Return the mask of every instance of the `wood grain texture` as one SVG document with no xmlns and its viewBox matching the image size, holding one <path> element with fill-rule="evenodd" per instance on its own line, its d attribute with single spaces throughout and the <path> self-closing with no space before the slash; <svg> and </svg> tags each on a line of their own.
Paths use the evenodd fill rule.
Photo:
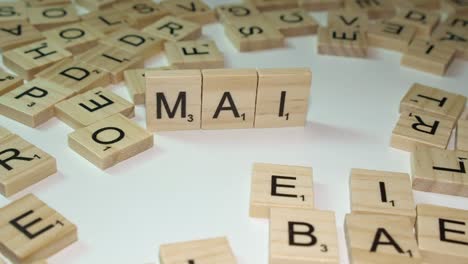
<svg viewBox="0 0 468 264">
<path fill-rule="evenodd" d="M 0 96 L 11 91 L 12 90 L 22 85 L 24 81 L 23 79 L 19 77 L 6 72 L 0 69 Z"/>
<path fill-rule="evenodd" d="M 401 52 L 405 52 L 413 39 L 416 33 L 416 27 L 408 25 L 391 20 L 387 21 L 380 21 L 376 23 L 370 25 L 368 30 L 367 37 L 368 42 L 369 46 L 374 47 L 382 48 L 396 51 Z"/>
<path fill-rule="evenodd" d="M 299 6 L 304 9 L 308 11 L 325 11 L 339 9 L 343 7 L 343 0 L 299 0 Z"/>
<path fill-rule="evenodd" d="M 224 68 L 224 56 L 217 46 L 215 42 L 211 40 L 196 40 L 193 41 L 166 42 L 164 48 L 166 56 L 171 66 L 180 69 L 201 69 L 220 68 Z"/>
<path fill-rule="evenodd" d="M 44 39 L 44 36 L 34 27 L 27 22 L 6 22 L 0 24 L 0 39 L 3 39 L 0 43 L 0 51 L 3 52 L 31 43 L 39 41 Z"/>
<path fill-rule="evenodd" d="M 7 129 L 1 126 L 0 127 L 0 139 L 1 139 L 11 134 L 11 132 Z"/>
<path fill-rule="evenodd" d="M 298 0 L 244 0 L 244 2 L 249 3 L 255 6 L 259 10 L 263 12 L 265 11 L 280 10 L 294 8 L 300 7 L 299 6 Z"/>
<path fill-rule="evenodd" d="M 459 150 L 468 152 L 468 120 L 459 120 L 457 125 L 456 136 L 456 149 Z"/>
<path fill-rule="evenodd" d="M 69 51 L 74 55 L 84 52 L 91 48 L 97 44 L 100 37 L 104 36 L 103 34 L 84 24 L 80 23 L 75 23 L 44 31 L 42 34 L 52 43 L 59 47 Z"/>
<path fill-rule="evenodd" d="M 146 33 L 140 31 L 135 29 L 129 28 L 122 28 L 112 33 L 106 37 L 101 40 L 102 43 L 124 50 L 129 53 L 138 56 L 142 56 L 148 58 L 158 54 L 162 52 L 163 48 L 163 40 Z"/>
<path fill-rule="evenodd" d="M 312 35 L 316 33 L 319 25 L 317 21 L 305 11 L 302 9 L 296 8 L 298 9 L 292 9 L 275 11 L 271 11 L 263 13 L 266 19 L 278 30 L 286 37 L 299 36 L 308 35 Z"/>
<path fill-rule="evenodd" d="M 50 6 L 32 7 L 27 10 L 30 23 L 34 26 L 41 31 L 52 29 L 61 26 L 68 24 L 74 23 L 80 21 L 80 17 L 78 15 L 74 6 L 72 5 L 58 5 L 54 6 Z"/>
<path fill-rule="evenodd" d="M 217 21 L 217 17 L 215 11 L 208 6 L 204 1 L 200 0 L 165 0 L 161 2 L 161 6 L 167 10 L 173 15 L 196 23 L 202 25 L 213 23 Z"/>
<path fill-rule="evenodd" d="M 190 21 L 172 16 L 166 16 L 161 19 L 150 25 L 144 28 L 143 31 L 156 37 L 168 41 L 174 41 L 193 40 L 198 39 L 201 35 L 201 25 Z"/>
<path fill-rule="evenodd" d="M 350 29 L 328 28 L 320 27 L 318 33 L 318 53 L 324 55 L 328 55 L 350 57 L 366 57 L 368 48 L 367 40 L 362 33 L 354 29 Z"/>
<path fill-rule="evenodd" d="M 143 104 L 145 103 L 146 83 L 146 71 L 161 70 L 172 70 L 176 68 L 168 66 L 166 67 L 162 67 L 147 69 L 140 69 L 126 70 L 124 73 L 124 77 L 127 90 L 135 105 Z"/>
</svg>

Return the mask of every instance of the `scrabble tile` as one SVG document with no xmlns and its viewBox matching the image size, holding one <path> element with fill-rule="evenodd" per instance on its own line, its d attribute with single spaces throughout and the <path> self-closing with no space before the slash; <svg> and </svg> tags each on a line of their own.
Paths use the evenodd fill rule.
<svg viewBox="0 0 468 264">
<path fill-rule="evenodd" d="M 144 57 L 140 56 L 134 55 L 124 50 L 104 44 L 100 43 L 95 47 L 85 53 L 80 54 L 80 55 L 74 59 L 96 67 L 97 67 L 106 72 L 110 73 L 111 77 L 111 82 L 116 84 L 123 81 L 123 72 L 128 69 L 142 68 L 144 63 Z"/>
<path fill-rule="evenodd" d="M 436 10 L 440 9 L 441 5 L 440 0 L 393 0 L 394 3 L 397 8 L 419 8 L 429 10 Z"/>
<path fill-rule="evenodd" d="M 459 120 L 457 125 L 457 129 L 456 131 L 457 135 L 456 140 L 456 149 L 459 150 L 468 152 L 468 120 Z"/>
<path fill-rule="evenodd" d="M 466 97 L 458 94 L 452 93 L 439 89 L 416 83 L 415 82 L 402 99 L 400 103 L 400 112 L 408 111 L 419 111 L 426 112 L 432 115 L 442 117 L 453 120 L 455 120 L 459 118 L 465 107 L 466 101 Z"/>
<path fill-rule="evenodd" d="M 287 10 L 277 11 L 272 11 L 264 13 L 267 20 L 278 30 L 285 36 L 294 36 L 311 35 L 316 33 L 319 25 L 317 21 L 313 17 L 309 16 L 307 12 L 301 9 L 291 9 Z"/>
<path fill-rule="evenodd" d="M 226 35 L 237 49 L 242 52 L 277 48 L 284 47 L 284 37 L 279 30 L 278 30 L 262 16 L 256 16 L 256 17 L 240 19 L 232 23 L 224 23 L 224 30 Z"/>
<path fill-rule="evenodd" d="M 17 76 L 15 76 L 6 72 L 2 70 L 0 70 L 0 96 L 18 87 L 23 84 L 23 79 Z"/>
<path fill-rule="evenodd" d="M 275 208 L 305 209 L 309 210 L 314 208 L 314 196 L 312 168 L 308 167 L 291 166 L 259 163 L 254 163 L 253 170 L 250 203 L 250 217 L 261 218 L 270 218 L 270 209 Z"/>
<path fill-rule="evenodd" d="M 280 10 L 284 9 L 297 8 L 298 6 L 298 0 L 244 0 L 244 2 L 249 3 L 257 7 L 258 10 L 263 11 Z"/>
<path fill-rule="evenodd" d="M 169 70 L 165 71 L 157 70 L 146 72 L 146 117 L 147 129 L 152 131 L 192 130 L 201 128 L 202 80 L 202 76 L 200 70 Z"/>
<path fill-rule="evenodd" d="M 35 261 L 40 261 L 55 254 L 74 243 L 78 240 L 77 227 L 58 212 L 32 194 L 29 194 L 21 198 L 0 209 L 0 244 L 2 244 L 2 252 L 14 263 L 35 263 Z"/>
<path fill-rule="evenodd" d="M 215 9 L 219 20 L 223 23 L 235 23 L 236 20 L 245 18 L 249 18 L 254 17 L 260 15 L 260 11 L 253 5 L 249 3 L 245 3 L 233 4 L 225 4 L 217 6 Z"/>
<path fill-rule="evenodd" d="M 368 46 L 367 41 L 364 35 L 360 32 L 353 29 L 349 29 L 329 28 L 320 27 L 318 33 L 318 53 L 325 55 L 331 55 L 349 57 L 367 57 L 367 52 Z"/>
<path fill-rule="evenodd" d="M 254 128 L 255 103 L 257 90 L 257 71 L 252 69 L 209 69 L 207 70 L 202 70 L 203 80 L 203 87 L 202 96 L 203 100 L 202 111 L 202 129 L 225 129 Z"/>
<path fill-rule="evenodd" d="M 0 51 L 3 52 L 34 42 L 40 41 L 40 40 L 44 39 L 43 35 L 36 29 L 33 26 L 26 22 L 8 22 L 0 24 L 0 39 L 3 39 L 0 43 Z"/>
<path fill-rule="evenodd" d="M 201 240 L 160 245 L 160 260 L 161 264 L 197 263 L 208 263 L 231 264 L 237 263 L 236 259 L 233 253 L 226 237 L 219 237 L 221 238 L 216 238 Z"/>
<path fill-rule="evenodd" d="M 347 214 L 345 218 L 345 232 L 347 243 L 350 263 L 362 263 L 385 264 L 391 263 L 420 264 L 424 263 L 415 238 L 411 221 L 406 217 L 382 215 L 369 215 Z"/>
<path fill-rule="evenodd" d="M 67 59 L 37 74 L 36 77 L 43 79 L 60 86 L 73 92 L 74 95 L 85 92 L 93 88 L 100 86 L 106 86 L 111 83 L 110 74 L 95 66 L 82 62 L 70 59 Z"/>
<path fill-rule="evenodd" d="M 79 21 L 80 19 L 73 5 L 66 5 L 64 6 L 53 6 L 37 7 L 29 8 L 28 11 L 29 19 L 31 24 L 41 31 L 50 29 L 68 24 L 74 23 Z"/>
<path fill-rule="evenodd" d="M 416 27 L 417 31 L 416 30 L 416 35 L 423 38 L 428 38 L 432 33 L 432 32 L 439 22 L 441 16 L 437 12 L 414 8 L 401 8 L 396 16 L 391 19 L 396 22 Z"/>
<path fill-rule="evenodd" d="M 341 9 L 341 10 L 330 11 L 328 14 L 328 28 L 340 29 L 353 30 L 358 30 L 362 32 L 367 32 L 369 25 L 369 20 L 368 15 L 364 12 L 346 9 L 346 10 Z"/>
<path fill-rule="evenodd" d="M 72 90 L 65 89 L 61 86 L 41 79 L 36 79 L 19 87 L 0 97 L 0 113 L 6 117 L 17 121 L 31 127 L 36 127 L 46 122 L 54 116 L 54 105 L 59 102 L 73 95 Z"/>
<path fill-rule="evenodd" d="M 421 191 L 468 197 L 468 184 L 466 180 L 468 173 L 466 169 L 468 164 L 468 152 L 445 150 L 418 145 L 411 155 L 411 159 L 413 183 L 413 189 Z"/>
<path fill-rule="evenodd" d="M 451 14 L 443 23 L 443 25 L 447 26 L 447 27 L 464 29 L 467 30 L 468 28 L 468 14 L 466 15 L 461 15 Z"/>
<path fill-rule="evenodd" d="M 12 134 L 11 133 L 8 129 L 7 129 L 1 126 L 0 127 L 0 139 L 2 139 L 7 136 Z"/>
<path fill-rule="evenodd" d="M 145 104 L 146 81 L 145 76 L 146 78 L 146 72 L 152 70 L 172 70 L 176 68 L 169 66 L 167 67 L 162 67 L 150 69 L 142 69 L 126 70 L 124 73 L 125 84 L 134 104 L 136 105 Z"/>
<path fill-rule="evenodd" d="M 42 7 L 47 6 L 62 5 L 71 4 L 71 1 L 69 0 L 21 0 L 24 2 L 30 7 Z"/>
<path fill-rule="evenodd" d="M 56 160 L 51 156 L 25 140 L 18 136 L 13 134 L 10 134 L 0 139 L 0 193 L 5 196 L 8 197 L 15 194 L 20 191 L 48 177 L 57 172 Z"/>
<path fill-rule="evenodd" d="M 115 2 L 116 4 L 116 0 L 76 0 L 76 4 L 77 4 L 89 10 L 98 10 L 105 9 L 111 7 Z"/>
<path fill-rule="evenodd" d="M 126 51 L 127 52 L 136 55 L 142 56 L 148 58 L 161 52 L 163 48 L 163 40 L 146 33 L 140 31 L 135 29 L 129 28 L 123 28 L 112 33 L 108 36 L 102 39 L 101 42 L 110 46 L 116 47 Z"/>
<path fill-rule="evenodd" d="M 344 0 L 345 8 L 352 10 L 363 12 L 368 14 L 369 19 L 383 19 L 393 17 L 395 14 L 395 8 L 392 0 L 375 0 L 371 1 L 365 0 L 366 1 L 360 0 Z"/>
<path fill-rule="evenodd" d="M 422 144 L 423 145 L 430 146 L 442 149 L 446 149 L 454 125 L 454 121 L 449 119 L 434 116 L 427 113 L 422 113 L 418 111 L 407 112 L 406 111 L 401 113 L 399 120 L 392 133 L 391 143 L 391 147 L 406 151 L 411 152 L 415 149 L 416 145 Z"/>
<path fill-rule="evenodd" d="M 0 3 L 0 23 L 11 22 L 26 22 L 28 18 L 25 4 L 21 2 L 4 2 Z"/>
<path fill-rule="evenodd" d="M 49 41 L 57 46 L 67 50 L 74 55 L 84 52 L 98 44 L 98 39 L 104 35 L 90 27 L 80 23 L 74 23 L 76 24 L 71 24 L 45 31 L 42 33 L 47 39 Z"/>
<path fill-rule="evenodd" d="M 132 157 L 153 147 L 153 135 L 130 120 L 120 114 L 116 114 L 105 119 L 99 121 L 91 125 L 77 130 L 68 136 L 68 143 L 69 147 L 96 166 L 102 169 L 106 169 Z"/>
<path fill-rule="evenodd" d="M 456 51 L 454 48 L 443 45 L 433 42 L 418 38 L 413 40 L 408 49 L 404 54 L 401 61 L 401 65 L 429 73 L 442 76 L 445 75 L 446 71 L 453 61 Z"/>
<path fill-rule="evenodd" d="M 451 27 L 447 26 L 438 26 L 432 34 L 431 39 L 435 42 L 452 48 L 457 51 L 457 56 L 461 56 L 468 47 L 468 30 L 464 29 Z"/>
<path fill-rule="evenodd" d="M 417 218 L 416 234 L 420 250 L 426 264 L 453 263 L 461 264 L 468 262 L 468 251 L 466 250 L 468 238 L 468 211 L 464 210 L 425 204 L 420 204 L 417 208 L 418 220 Z"/>
<path fill-rule="evenodd" d="M 172 15 L 203 25 L 215 22 L 217 21 L 216 12 L 208 6 L 204 1 L 200 0 L 166 0 L 161 2 L 162 7 L 168 10 Z"/>
<path fill-rule="evenodd" d="M 415 203 L 414 201 L 410 176 L 406 173 L 401 173 L 382 171 L 359 169 L 352 169 L 350 179 L 351 212 L 359 214 L 371 214 L 394 215 L 408 217 L 414 224 L 416 217 Z"/>
<path fill-rule="evenodd" d="M 322 11 L 333 10 L 338 9 L 343 7 L 343 0 L 299 0 L 299 6 L 304 9 L 308 11 Z"/>
<path fill-rule="evenodd" d="M 137 0 L 133 1 L 125 1 L 120 3 L 124 6 L 119 7 L 115 5 L 114 6 L 122 12 L 125 16 L 125 21 L 134 28 L 141 29 L 161 19 L 169 14 L 168 10 L 167 10 L 158 4 L 148 0 Z"/>
<path fill-rule="evenodd" d="M 297 68 L 295 69 L 258 69 L 258 81 L 257 100 L 255 116 L 255 128 L 278 127 L 284 127 L 305 126 L 307 116 L 312 75 L 309 68 Z"/>
<path fill-rule="evenodd" d="M 50 41 L 47 40 L 36 42 L 8 51 L 3 54 L 3 64 L 26 80 L 30 80 L 39 72 L 49 67 L 55 63 L 65 59 L 71 57 L 71 53 L 57 46 Z"/>
<path fill-rule="evenodd" d="M 125 16 L 120 11 L 111 9 L 113 10 L 98 11 L 94 16 L 83 19 L 82 24 L 94 29 L 99 32 L 104 34 L 108 34 L 123 28 L 127 27 L 128 25 L 125 20 Z"/>
<path fill-rule="evenodd" d="M 144 28 L 143 31 L 156 37 L 169 41 L 174 41 L 193 40 L 198 39 L 201 35 L 201 25 L 182 19 L 172 16 L 167 16 Z"/>
<path fill-rule="evenodd" d="M 179 69 L 199 69 L 220 68 L 224 68 L 224 57 L 214 41 L 210 40 L 197 40 L 193 41 L 165 42 L 165 51 L 169 64 Z"/>
<path fill-rule="evenodd" d="M 462 0 L 444 0 L 442 1 L 443 9 L 444 10 L 450 14 L 454 14 L 467 15 L 468 13 L 468 4 L 466 1 Z"/>
<path fill-rule="evenodd" d="M 416 33 L 416 27 L 397 22 L 391 21 L 380 21 L 376 23 L 370 25 L 367 33 L 367 37 L 368 45 L 372 47 L 376 47 L 401 52 L 405 52 L 413 39 Z"/>
<path fill-rule="evenodd" d="M 119 113 L 129 118 L 134 117 L 134 105 L 111 91 L 98 87 L 80 95 L 78 95 L 55 105 L 55 113 L 58 118 L 70 126 L 75 129 L 87 126 L 113 115 Z"/>
<path fill-rule="evenodd" d="M 339 264 L 339 256 L 337 232 L 335 217 L 335 213 L 330 211 L 325 211 L 284 208 L 272 208 L 270 219 L 270 241 L 269 264 L 286 264 L 331 263 Z"/>
</svg>

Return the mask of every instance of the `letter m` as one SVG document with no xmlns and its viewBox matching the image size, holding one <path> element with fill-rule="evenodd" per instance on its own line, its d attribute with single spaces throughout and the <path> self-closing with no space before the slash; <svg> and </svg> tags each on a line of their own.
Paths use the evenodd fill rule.
<svg viewBox="0 0 468 264">
<path fill-rule="evenodd" d="M 162 119 L 163 117 L 163 106 L 165 111 L 170 119 L 174 118 L 176 114 L 178 111 L 179 107 L 181 107 L 181 118 L 186 118 L 186 92 L 180 92 L 172 109 L 171 109 L 164 93 L 158 92 L 160 93 L 156 93 L 156 115 L 157 119 Z"/>
</svg>

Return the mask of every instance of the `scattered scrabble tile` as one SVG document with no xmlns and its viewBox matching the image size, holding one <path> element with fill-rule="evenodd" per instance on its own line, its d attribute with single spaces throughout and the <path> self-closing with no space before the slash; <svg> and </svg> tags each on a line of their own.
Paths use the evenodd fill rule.
<svg viewBox="0 0 468 264">
<path fill-rule="evenodd" d="M 318 33 L 318 54 L 329 55 L 341 56 L 350 57 L 367 57 L 367 52 L 368 46 L 367 41 L 364 35 L 360 32 L 356 30 L 350 29 L 328 28 L 320 27 Z"/>
<path fill-rule="evenodd" d="M 183 242 L 161 245 L 160 248 L 160 258 L 161 264 L 171 264 L 188 263 L 192 264 L 199 263 L 237 264 L 236 259 L 232 251 L 228 241 L 225 237 L 211 239 Z"/>
<path fill-rule="evenodd" d="M 407 112 L 406 111 L 401 113 L 399 120 L 392 133 L 391 146 L 398 149 L 411 152 L 415 149 L 416 145 L 422 144 L 428 146 L 444 149 L 446 148 L 454 126 L 454 121 L 449 119 L 434 116 L 427 113 L 420 113 L 419 111 Z"/>
<path fill-rule="evenodd" d="M 402 99 L 400 103 L 400 112 L 420 111 L 429 113 L 431 115 L 443 117 L 453 120 L 455 120 L 459 118 L 465 107 L 466 101 L 466 97 L 462 95 L 452 93 L 439 89 L 415 83 L 408 91 Z"/>
<path fill-rule="evenodd" d="M 468 29 L 468 14 L 466 15 L 460 15 L 452 14 L 454 15 L 450 15 L 444 22 L 443 25 L 454 28 L 467 29 Z"/>
<path fill-rule="evenodd" d="M 463 0 L 444 0 L 442 1 L 443 7 L 443 9 L 447 11 L 449 14 L 453 14 L 468 15 L 468 4 Z"/>
<path fill-rule="evenodd" d="M 285 36 L 292 36 L 311 35 L 316 33 L 319 25 L 317 21 L 313 17 L 309 16 L 307 12 L 301 9 L 288 9 L 290 10 L 272 11 L 264 13 L 267 20 L 278 30 Z"/>
<path fill-rule="evenodd" d="M 18 136 L 13 134 L 0 138 L 0 193 L 5 196 L 8 197 L 40 181 L 57 172 L 56 160 L 51 156 Z"/>
<path fill-rule="evenodd" d="M 75 60 L 69 59 L 65 59 L 65 60 L 37 74 L 36 77 L 43 79 L 72 91 L 75 94 L 86 92 L 90 89 L 101 86 L 106 86 L 111 83 L 110 74 L 95 66 Z"/>
<path fill-rule="evenodd" d="M 350 179 L 351 212 L 361 214 L 378 214 L 404 216 L 410 218 L 414 224 L 416 217 L 416 213 L 410 176 L 406 173 L 401 173 L 360 169 L 352 169 Z"/>
<path fill-rule="evenodd" d="M 108 34 L 125 27 L 128 27 L 128 25 L 125 21 L 125 16 L 120 11 L 116 10 L 106 10 L 104 11 L 100 11 L 91 17 L 85 18 L 82 22 L 82 24 L 92 28 L 97 31 L 104 34 Z"/>
<path fill-rule="evenodd" d="M 188 70 L 164 71 L 157 70 L 146 72 L 146 117 L 147 129 L 151 131 L 191 130 L 201 128 L 202 78 L 200 70 Z"/>
<path fill-rule="evenodd" d="M 278 127 L 284 127 L 305 126 L 307 115 L 309 98 L 311 86 L 311 74 L 310 69 L 302 68 L 294 69 L 258 69 L 258 77 L 257 100 L 255 118 L 255 128 Z"/>
<path fill-rule="evenodd" d="M 135 105 L 143 104 L 145 103 L 146 81 L 145 76 L 146 78 L 146 72 L 152 70 L 172 70 L 176 68 L 172 67 L 158 67 L 160 68 L 147 69 L 143 69 L 125 70 L 124 75 L 125 83 L 130 96 L 132 100 Z"/>
<path fill-rule="evenodd" d="M 325 211 L 283 208 L 272 208 L 270 219 L 270 243 L 269 264 L 276 264 L 293 263 L 297 264 L 320 263 L 339 263 L 339 257 L 338 238 L 335 217 L 335 213 L 330 211 Z"/>
<path fill-rule="evenodd" d="M 468 152 L 445 150 L 419 145 L 417 145 L 411 156 L 413 184 L 413 189 L 421 191 L 468 197 L 468 184 L 466 180 L 468 173 L 466 169 L 468 166 Z"/>
<path fill-rule="evenodd" d="M 348 9 L 362 12 L 367 13 L 370 19 L 383 19 L 392 17 L 395 13 L 395 9 L 394 5 L 393 0 L 371 0 L 373 1 L 365 0 L 366 1 L 360 0 L 344 0 L 345 8 Z"/>
<path fill-rule="evenodd" d="M 167 10 L 158 4 L 152 1 L 148 0 L 135 0 L 133 1 L 122 1 L 112 7 L 118 9 L 121 13 L 125 14 L 125 21 L 131 26 L 138 29 L 141 29 L 159 20 L 170 13 Z"/>
<path fill-rule="evenodd" d="M 0 23 L 11 22 L 23 22 L 27 21 L 28 18 L 25 4 L 21 2 L 3 2 L 1 3 L 0 4 Z"/>
<path fill-rule="evenodd" d="M 55 105 L 55 113 L 58 118 L 70 126 L 75 129 L 87 126 L 115 114 L 119 113 L 129 118 L 134 117 L 134 105 L 111 91 L 98 87 L 80 95 L 78 95 Z"/>
<path fill-rule="evenodd" d="M 369 26 L 369 19 L 367 14 L 359 11 L 344 9 L 333 11 L 328 12 L 328 27 L 336 29 L 358 30 L 362 32 L 366 32 Z"/>
<path fill-rule="evenodd" d="M 42 31 L 68 24 L 78 22 L 80 19 L 73 5 L 66 5 L 64 6 L 52 6 L 38 7 L 28 8 L 29 20 L 31 24 L 41 31 Z"/>
<path fill-rule="evenodd" d="M 433 41 L 444 45 L 456 49 L 457 54 L 464 53 L 465 50 L 468 49 L 468 31 L 465 29 L 453 27 L 445 26 L 439 26 L 433 33 L 431 37 Z"/>
<path fill-rule="evenodd" d="M 392 21 L 416 27 L 417 31 L 416 30 L 416 35 L 420 37 L 425 38 L 429 37 L 432 33 L 432 32 L 439 22 L 441 16 L 436 12 L 422 9 L 412 8 L 401 8 L 396 16 L 392 18 Z"/>
<path fill-rule="evenodd" d="M 222 23 L 235 23 L 236 20 L 245 18 L 250 17 L 254 17 L 260 15 L 260 11 L 253 5 L 249 3 L 245 3 L 233 4 L 227 4 L 221 5 L 216 7 L 216 10 L 218 18 Z"/>
<path fill-rule="evenodd" d="M 380 264 L 395 263 L 418 264 L 423 263 L 423 259 L 419 250 L 414 234 L 413 227 L 413 223 L 406 217 L 382 215 L 370 215 L 348 214 L 345 219 L 345 231 L 350 261 L 350 263 L 367 263 Z"/>
<path fill-rule="evenodd" d="M 201 0 L 166 0 L 161 2 L 161 5 L 166 9 L 173 15 L 187 20 L 192 21 L 201 25 L 212 23 L 216 21 L 217 19 L 215 11 L 211 9 L 208 5 Z"/>
<path fill-rule="evenodd" d="M 35 79 L 5 94 L 0 97 L 0 114 L 31 127 L 36 127 L 51 119 L 54 115 L 54 105 L 59 102 L 73 95 L 72 90 L 65 89 L 61 86 L 41 79 Z"/>
<path fill-rule="evenodd" d="M 14 263 L 35 263 L 35 261 L 40 261 L 57 253 L 72 244 L 78 240 L 77 227 L 63 216 L 32 194 L 29 194 L 21 198 L 0 209 L 0 242 L 3 253 Z"/>
<path fill-rule="evenodd" d="M 69 0 L 21 0 L 24 2 L 30 7 L 38 7 L 49 6 L 60 5 L 64 5 L 71 4 L 71 1 Z"/>
<path fill-rule="evenodd" d="M 263 11 L 280 10 L 284 9 L 297 8 L 298 6 L 298 0 L 244 0 L 244 2 L 249 3 L 255 6 L 258 10 Z"/>
<path fill-rule="evenodd" d="M 255 163 L 253 169 L 250 203 L 250 216 L 258 218 L 270 218 L 270 209 L 275 208 L 314 209 L 314 196 L 312 168 L 308 167 L 290 166 L 259 163 Z"/>
<path fill-rule="evenodd" d="M 202 129 L 225 129 L 254 128 L 254 120 L 256 100 L 257 84 L 258 79 L 256 70 L 252 69 L 209 69 L 202 71 L 203 77 L 203 85 L 202 96 L 203 100 L 202 111 Z"/>
<path fill-rule="evenodd" d="M 123 72 L 128 69 L 142 68 L 144 63 L 144 57 L 135 55 L 126 51 L 125 50 L 100 43 L 95 47 L 85 53 L 80 54 L 79 56 L 74 58 L 77 60 L 96 67 L 106 72 L 110 73 L 111 77 L 111 81 L 115 84 L 123 81 Z"/>
<path fill-rule="evenodd" d="M 49 67 L 55 63 L 65 59 L 71 57 L 71 53 L 53 44 L 51 41 L 46 40 L 44 41 L 36 42 L 8 51 L 3 54 L 3 64 L 26 80 L 30 80 L 39 72 Z"/>
<path fill-rule="evenodd" d="M 147 58 L 157 54 L 161 52 L 163 48 L 163 40 L 146 33 L 130 28 L 125 28 L 118 30 L 102 39 L 101 42 L 111 46 L 119 48 L 128 52 L 135 55 L 139 55 Z"/>
<path fill-rule="evenodd" d="M 102 169 L 106 169 L 153 147 L 153 135 L 130 120 L 120 114 L 116 114 L 105 119 L 99 121 L 91 125 L 77 130 L 68 136 L 68 141 L 69 147 L 98 167 Z"/>
<path fill-rule="evenodd" d="M 430 10 L 436 10 L 440 9 L 441 5 L 440 0 L 393 0 L 397 8 L 418 8 Z"/>
<path fill-rule="evenodd" d="M 370 25 L 367 34 L 368 45 L 373 47 L 377 47 L 401 52 L 405 52 L 409 45 L 413 39 L 416 33 L 416 28 L 412 26 L 390 20 L 391 21 L 380 21 L 376 23 Z"/>
<path fill-rule="evenodd" d="M 111 7 L 114 3 L 118 2 L 115 0 L 76 0 L 76 3 L 81 6 L 84 7 L 89 10 L 98 10 L 105 9 Z"/>
<path fill-rule="evenodd" d="M 0 127 L 0 139 L 1 139 L 11 134 L 11 132 L 7 129 L 1 126 Z"/>
<path fill-rule="evenodd" d="M 456 143 L 456 149 L 459 150 L 468 152 L 468 120 L 459 120 L 458 122 L 457 129 L 456 134 L 457 132 Z"/>
<path fill-rule="evenodd" d="M 262 16 L 255 16 L 257 17 L 246 18 L 235 21 L 235 23 L 224 23 L 224 30 L 226 35 L 237 49 L 242 52 L 269 49 L 284 47 L 284 37 L 279 30 L 278 30 Z"/>
<path fill-rule="evenodd" d="M 308 11 L 322 11 L 338 9 L 343 7 L 343 0 L 299 0 L 299 6 L 304 9 Z"/>
<path fill-rule="evenodd" d="M 170 41 L 195 40 L 201 36 L 201 27 L 200 25 L 186 20 L 171 16 L 167 16 L 144 28 L 143 31 L 150 34 L 162 39 Z"/>
<path fill-rule="evenodd" d="M 61 48 L 65 49 L 75 55 L 86 51 L 96 45 L 97 45 L 98 40 L 103 34 L 97 31 L 90 27 L 80 23 L 74 23 L 76 24 L 71 24 L 43 32 L 42 34 L 47 38 L 47 40 Z"/>
<path fill-rule="evenodd" d="M 401 64 L 405 66 L 429 73 L 442 76 L 445 75 L 448 68 L 451 64 L 455 56 L 456 51 L 454 48 L 443 45 L 439 43 L 432 42 L 417 38 L 410 44 L 407 51 L 405 52 L 401 61 Z"/>
<path fill-rule="evenodd" d="M 10 22 L 6 23 L 0 23 L 0 39 L 2 40 L 0 43 L 0 51 L 3 52 L 10 50 L 14 48 L 44 39 L 44 36 L 35 28 L 27 22 Z"/>
<path fill-rule="evenodd" d="M 166 56 L 171 66 L 173 66 L 179 69 L 199 69 L 220 68 L 224 68 L 224 57 L 214 41 L 210 40 L 197 40 L 193 41 L 165 42 L 165 50 Z"/>
<path fill-rule="evenodd" d="M 23 79 L 8 73 L 2 70 L 0 70 L 0 96 L 18 87 L 23 84 Z"/>
</svg>

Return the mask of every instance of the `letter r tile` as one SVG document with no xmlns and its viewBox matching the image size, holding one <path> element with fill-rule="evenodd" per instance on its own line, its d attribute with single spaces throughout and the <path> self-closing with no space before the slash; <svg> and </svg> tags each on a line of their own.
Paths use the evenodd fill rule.
<svg viewBox="0 0 468 264">
<path fill-rule="evenodd" d="M 314 202 L 313 181 L 312 168 L 308 167 L 277 165 L 272 164 L 256 163 L 253 167 L 250 204 L 250 216 L 257 218 L 270 218 L 270 209 L 276 208 L 314 209 Z"/>
</svg>

